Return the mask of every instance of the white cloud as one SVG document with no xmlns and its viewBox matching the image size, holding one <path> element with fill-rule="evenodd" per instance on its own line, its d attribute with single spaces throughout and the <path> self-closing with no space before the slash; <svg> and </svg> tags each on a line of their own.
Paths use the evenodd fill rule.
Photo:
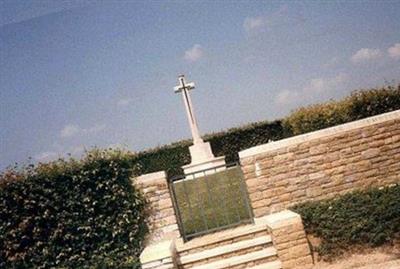
<svg viewBox="0 0 400 269">
<path fill-rule="evenodd" d="M 400 43 L 397 43 L 395 44 L 391 47 L 388 49 L 388 52 L 389 56 L 395 59 L 400 59 Z"/>
<path fill-rule="evenodd" d="M 375 49 L 363 48 L 359 50 L 353 55 L 352 54 L 351 61 L 354 63 L 359 63 L 377 59 L 381 57 L 382 55 L 382 51 L 381 53 L 380 49 Z"/>
<path fill-rule="evenodd" d="M 79 133 L 80 129 L 77 125 L 69 124 L 68 124 L 61 130 L 60 135 L 63 138 L 65 138 L 74 136 Z"/>
<path fill-rule="evenodd" d="M 295 10 L 296 14 L 291 14 L 294 16 L 289 16 L 289 10 L 288 5 L 284 4 L 274 11 L 265 16 L 261 16 L 247 17 L 244 19 L 243 26 L 246 32 L 250 33 L 255 32 L 266 29 L 266 28 L 271 29 L 277 26 L 294 26 L 300 23 L 304 22 L 304 17 L 296 12 Z"/>
<path fill-rule="evenodd" d="M 256 29 L 258 29 L 262 27 L 266 24 L 266 22 L 264 18 L 260 16 L 256 17 L 249 17 L 245 18 L 243 25 L 244 29 L 248 32 L 250 32 Z"/>
<path fill-rule="evenodd" d="M 202 57 L 204 53 L 202 48 L 201 45 L 197 44 L 194 45 L 194 46 L 186 51 L 185 51 L 184 55 L 184 59 L 191 62 L 194 62 L 198 60 Z"/>
<path fill-rule="evenodd" d="M 330 91 L 336 87 L 340 84 L 347 80 L 347 75 L 346 75 L 342 73 L 332 78 L 317 78 L 311 79 L 309 83 L 303 88 L 302 93 L 307 94 L 307 93 L 312 94 L 316 94 Z"/>
<path fill-rule="evenodd" d="M 329 94 L 339 86 L 347 80 L 348 76 L 342 73 L 332 78 L 315 78 L 310 80 L 302 89 L 298 90 L 284 90 L 278 93 L 275 99 L 275 103 L 279 105 L 285 105 L 292 104 L 296 102 L 308 100 L 318 96 Z"/>
<path fill-rule="evenodd" d="M 133 99 L 134 98 L 125 98 L 118 100 L 117 103 L 118 106 L 126 106 L 132 103 Z"/>
<path fill-rule="evenodd" d="M 60 132 L 60 137 L 63 138 L 67 138 L 75 136 L 81 134 L 94 134 L 99 132 L 105 129 L 107 125 L 103 124 L 97 124 L 91 127 L 87 128 L 82 128 L 76 125 L 72 124 L 67 124 Z"/>
</svg>

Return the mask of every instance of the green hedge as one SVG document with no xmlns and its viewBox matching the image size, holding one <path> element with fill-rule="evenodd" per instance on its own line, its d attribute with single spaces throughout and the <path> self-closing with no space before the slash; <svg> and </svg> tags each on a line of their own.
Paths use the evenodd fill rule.
<svg viewBox="0 0 400 269">
<path fill-rule="evenodd" d="M 353 92 L 350 96 L 338 101 L 331 101 L 321 104 L 300 108 L 281 120 L 277 120 L 272 122 L 267 121 L 255 123 L 221 132 L 204 136 L 205 140 L 210 142 L 214 153 L 217 156 L 225 155 L 228 162 L 237 161 L 239 151 L 255 146 L 266 143 L 271 140 L 277 140 L 296 135 L 317 130 L 336 125 L 395 110 L 400 109 L 400 84 L 396 86 L 390 86 L 374 89 Z M 132 160 L 136 176 L 137 175 L 163 170 L 167 171 L 170 176 L 181 172 L 180 167 L 191 162 L 188 147 L 191 142 L 186 140 L 162 147 L 141 152 Z"/>
<path fill-rule="evenodd" d="M 373 247 L 393 242 L 396 239 L 400 239 L 400 184 L 393 187 L 387 187 L 380 189 L 372 189 L 365 191 L 359 191 L 347 194 L 337 199 L 315 202 L 310 202 L 295 206 L 292 210 L 299 213 L 302 217 L 306 232 L 322 239 L 321 245 L 316 249 L 324 259 L 329 259 L 342 254 L 352 246 Z"/>
<path fill-rule="evenodd" d="M 244 149 L 261 144 L 267 143 L 270 139 L 275 140 L 282 139 L 285 135 L 282 125 L 279 120 L 274 122 L 265 122 L 252 124 L 244 127 L 231 129 L 225 132 L 217 133 L 205 136 L 205 141 L 209 141 L 212 147 L 213 153 L 217 156 L 226 156 L 227 162 L 233 162 L 238 160 L 238 152 Z M 175 175 L 181 173 L 181 166 L 190 163 L 190 156 L 188 148 L 192 143 L 187 140 L 159 148 L 153 149 L 147 151 L 139 152 L 132 161 L 134 173 L 136 175 L 144 174 L 162 170 L 167 171 L 168 175 Z"/>
<path fill-rule="evenodd" d="M 186 140 L 162 147 L 132 154 L 115 151 L 95 151 L 87 155 L 80 161 L 59 161 L 28 168 L 21 173 L 12 169 L 0 174 L 0 268 L 43 268 L 58 267 L 75 268 L 94 267 L 115 268 L 134 267 L 137 263 L 137 259 L 146 230 L 143 210 L 145 206 L 140 195 L 129 183 L 129 176 L 164 170 L 170 175 L 181 173 L 180 167 L 190 162 L 188 147 L 191 142 Z M 260 122 L 218 133 L 207 135 L 205 140 L 210 142 L 216 156 L 226 155 L 228 162 L 238 160 L 238 152 L 247 148 L 302 133 L 394 110 L 400 109 L 400 85 L 365 91 L 359 91 L 342 100 L 308 107 L 297 110 L 284 119 L 271 122 Z"/>
<path fill-rule="evenodd" d="M 329 127 L 348 122 L 400 109 L 400 84 L 396 86 L 391 86 L 375 89 L 355 91 L 350 96 L 338 101 L 332 101 L 321 104 L 312 105 L 307 107 L 297 109 L 283 120 L 284 125 L 292 135 L 296 135 Z"/>
<path fill-rule="evenodd" d="M 141 249 L 143 237 L 147 231 L 144 212 L 145 204 L 140 193 L 130 184 L 132 154 L 115 151 L 103 151 L 95 150 L 87 154 L 81 161 L 69 160 L 60 160 L 47 164 L 41 164 L 36 167 L 31 166 L 22 171 L 9 170 L 0 175 L 1 186 L 0 193 L 0 268 L 135 268 L 138 264 L 137 258 Z"/>
</svg>

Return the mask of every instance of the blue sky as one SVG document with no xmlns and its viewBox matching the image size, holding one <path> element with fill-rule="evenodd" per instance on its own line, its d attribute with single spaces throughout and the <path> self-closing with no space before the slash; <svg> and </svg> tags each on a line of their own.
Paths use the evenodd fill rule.
<svg viewBox="0 0 400 269">
<path fill-rule="evenodd" d="M 189 81 L 194 81 L 197 87 L 191 94 L 202 134 L 263 120 L 272 120 L 283 116 L 299 106 L 345 96 L 355 89 L 378 86 L 390 82 L 400 82 L 400 1 L 325 1 L 273 1 L 12 1 L 0 0 L 0 170 L 15 162 L 25 162 L 30 155 L 35 161 L 47 161 L 69 153 L 78 157 L 85 148 L 119 146 L 135 151 L 191 137 L 181 97 L 173 93 L 178 74 L 184 73 Z"/>
</svg>

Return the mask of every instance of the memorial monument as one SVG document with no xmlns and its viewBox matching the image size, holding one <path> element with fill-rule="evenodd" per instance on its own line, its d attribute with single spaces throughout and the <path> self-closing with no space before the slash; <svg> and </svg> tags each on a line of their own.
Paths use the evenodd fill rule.
<svg viewBox="0 0 400 269">
<path fill-rule="evenodd" d="M 191 158 L 191 163 L 182 167 L 185 174 L 192 173 L 211 168 L 225 165 L 225 156 L 215 157 L 212 152 L 211 147 L 209 142 L 204 142 L 200 135 L 200 134 L 195 116 L 194 111 L 189 92 L 195 88 L 195 84 L 193 82 L 189 83 L 186 82 L 183 74 L 178 77 L 179 85 L 174 88 L 175 93 L 182 93 L 183 101 L 185 106 L 190 127 L 193 139 L 193 145 L 189 147 Z"/>
</svg>

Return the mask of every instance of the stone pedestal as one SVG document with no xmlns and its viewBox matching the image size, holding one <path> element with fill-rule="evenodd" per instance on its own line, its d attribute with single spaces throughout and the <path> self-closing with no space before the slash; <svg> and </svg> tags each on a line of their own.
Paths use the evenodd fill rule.
<svg viewBox="0 0 400 269">
<path fill-rule="evenodd" d="M 191 158 L 191 163 L 182 167 L 184 169 L 184 173 L 187 174 L 196 172 L 216 167 L 225 165 L 225 156 L 218 157 L 214 157 L 212 152 L 211 147 L 209 142 L 203 142 L 201 143 L 197 143 L 189 147 Z M 219 169 L 208 171 L 212 173 L 223 170 L 226 168 L 224 167 L 217 168 Z"/>
<path fill-rule="evenodd" d="M 313 266 L 313 260 L 308 242 L 306 236 L 301 217 L 299 214 L 289 210 L 285 210 L 281 212 L 254 219 L 256 224 L 265 224 L 272 235 L 273 246 L 277 249 L 279 259 L 282 263 L 282 269 L 311 269 Z"/>
</svg>

